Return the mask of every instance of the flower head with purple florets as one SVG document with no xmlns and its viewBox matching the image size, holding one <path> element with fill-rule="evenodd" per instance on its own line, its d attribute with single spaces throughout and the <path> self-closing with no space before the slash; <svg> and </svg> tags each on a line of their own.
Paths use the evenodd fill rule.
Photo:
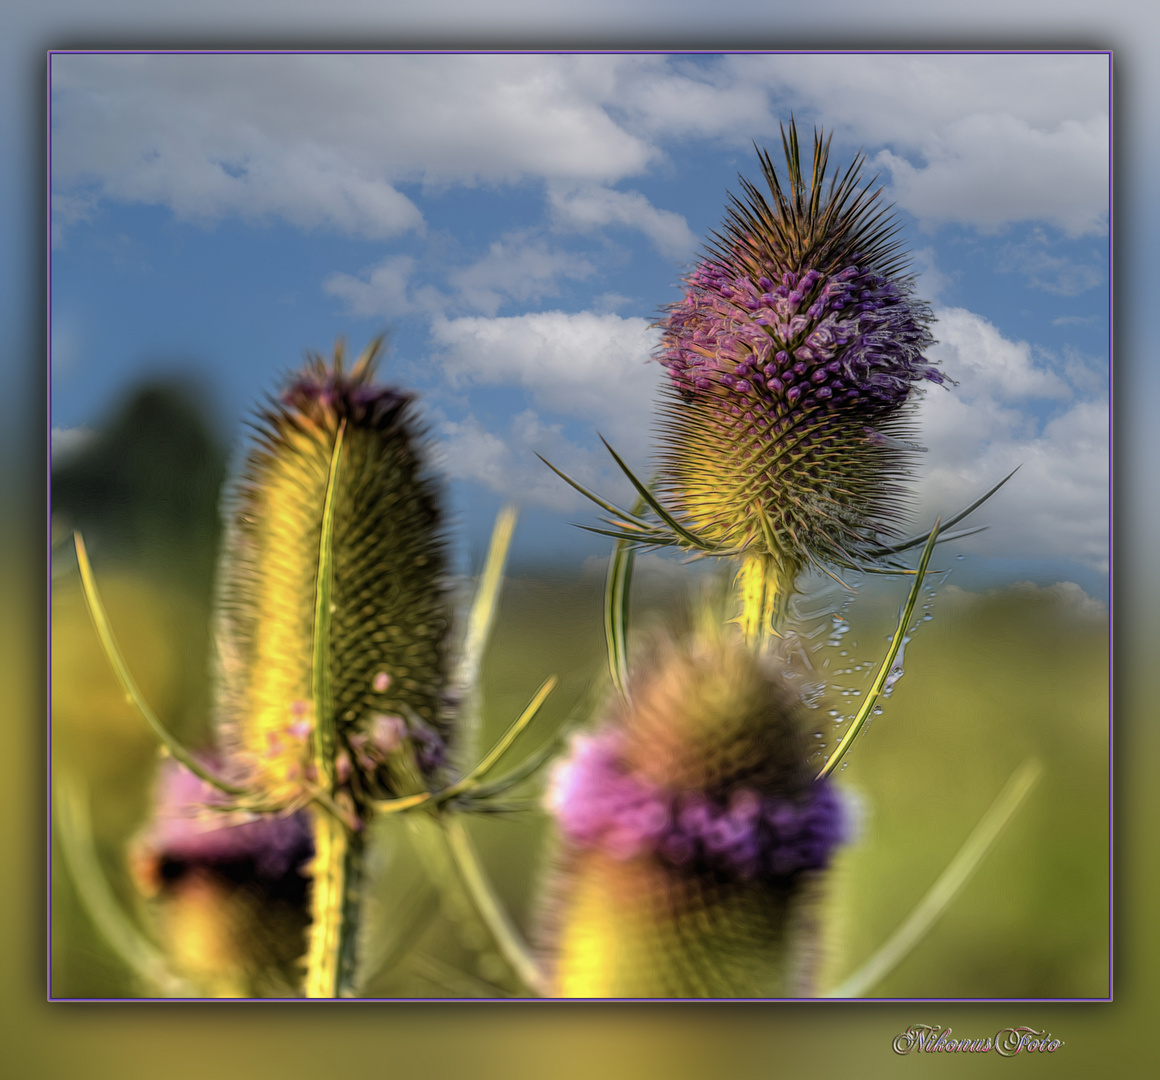
<svg viewBox="0 0 1160 1080">
<path fill-rule="evenodd" d="M 575 846 L 599 850 L 622 860 L 651 855 L 674 867 L 715 871 L 746 880 L 771 880 L 788 877 L 800 871 L 824 869 L 846 833 L 841 802 L 829 782 L 815 783 L 796 799 L 765 795 L 748 786 L 735 787 L 724 802 L 696 790 L 668 790 L 630 771 L 623 757 L 623 737 L 613 729 L 577 740 L 571 757 L 557 766 L 547 800 L 563 834 Z"/>
<path fill-rule="evenodd" d="M 915 298 L 892 218 L 877 203 L 880 193 L 860 184 L 861 158 L 826 183 L 829 141 L 815 134 L 812 177 L 804 177 L 795 126 L 783 133 L 788 192 L 766 152 L 759 156 L 770 197 L 743 179 L 744 199 L 733 197 L 722 234 L 686 281 L 686 294 L 661 319 L 662 341 L 657 355 L 675 391 L 663 410 L 661 486 L 708 541 L 770 560 L 781 578 L 790 580 L 809 563 L 863 566 L 882 535 L 896 532 L 901 481 L 908 463 L 906 406 L 919 384 L 949 382 L 924 355 L 933 343 L 930 306 Z"/>
<path fill-rule="evenodd" d="M 312 856 L 314 849 L 308 814 L 304 811 L 286 814 L 258 814 L 226 809 L 230 799 L 171 758 L 163 764 L 158 780 L 153 819 L 135 842 L 135 861 L 143 867 L 147 862 L 169 877 L 185 866 L 221 870 L 245 866 L 259 879 L 274 882 L 300 870 Z M 220 768 L 216 758 L 204 763 L 215 772 Z"/>
</svg>

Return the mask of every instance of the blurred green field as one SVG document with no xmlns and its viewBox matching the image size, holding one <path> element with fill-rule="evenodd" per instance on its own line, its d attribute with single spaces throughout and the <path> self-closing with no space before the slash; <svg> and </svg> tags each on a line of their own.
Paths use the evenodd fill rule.
<svg viewBox="0 0 1160 1080">
<path fill-rule="evenodd" d="M 884 942 L 934 882 L 1017 767 L 1032 757 L 1044 766 L 1040 781 L 960 894 L 919 946 L 869 994 L 873 997 L 1104 998 L 1109 994 L 1109 630 L 1106 609 L 1073 586 L 1010 585 L 981 595 L 957 589 L 952 576 L 936 594 L 905 652 L 905 675 L 848 756 L 840 781 L 861 809 L 860 834 L 836 859 L 822 917 L 822 989 L 838 984 Z M 116 684 L 84 609 L 69 529 L 84 528 L 107 608 L 128 662 L 152 707 L 189 746 L 210 742 L 209 632 L 217 505 L 225 458 L 178 394 L 155 391 L 129 403 L 96 446 L 55 473 L 52 611 L 52 764 L 55 776 L 79 783 L 91 805 L 93 852 L 120 908 L 138 925 L 159 932 L 158 913 L 140 898 L 129 877 L 125 848 L 146 818 L 158 757 L 156 740 Z M 503 997 L 518 987 L 438 853 L 402 819 L 375 825 L 365 940 L 364 994 L 381 997 Z M 535 724 L 510 751 L 512 763 L 556 735 L 563 723 L 589 720 L 607 687 L 601 612 L 603 580 L 568 568 L 515 568 L 504 586 L 496 628 L 483 666 L 484 745 L 497 738 L 551 673 L 561 682 Z M 908 584 L 871 578 L 837 624 L 825 613 L 835 600 L 832 585 L 803 602 L 812 681 L 826 685 L 815 714 L 827 747 L 836 743 L 835 720 L 852 714 L 886 647 Z M 53 836 L 50 993 L 57 998 L 123 997 L 150 992 L 95 927 Z M 526 809 L 470 820 L 469 827 L 500 896 L 523 931 L 535 935 L 536 896 L 550 865 L 551 829 L 537 806 L 542 777 L 524 790 Z M 689 577 L 642 560 L 631 620 L 638 633 L 658 624 L 680 627 L 688 622 Z M 164 501 L 154 498 L 166 470 L 198 478 Z M 261 936 L 261 918 L 248 922 L 242 938 Z"/>
<path fill-rule="evenodd" d="M 969 883 L 922 943 L 871 995 L 895 997 L 1105 997 L 1108 993 L 1108 683 L 1106 614 L 1076 589 L 1021 585 L 977 596 L 945 585 L 907 650 L 904 678 L 851 752 L 840 780 L 861 806 L 860 836 L 836 860 L 825 913 L 823 986 L 836 984 L 880 945 L 932 884 L 1018 765 L 1030 756 L 1044 763 L 1042 778 Z M 125 870 L 124 847 L 145 816 L 157 753 L 153 737 L 119 692 L 89 624 L 75 575 L 63 571 L 53 591 L 53 703 L 54 769 L 82 779 L 91 796 L 95 839 L 102 865 L 126 910 L 141 909 Z M 377 826 L 375 876 L 367 950 L 389 966 L 369 974 L 364 993 L 385 997 L 503 996 L 516 986 L 466 900 L 450 888 L 441 908 L 423 861 L 431 858 L 398 819 Z M 599 580 L 518 575 L 507 581 L 495 634 L 484 664 L 484 743 L 497 738 L 546 675 L 559 674 L 561 684 L 535 725 L 511 751 L 514 761 L 554 734 L 573 708 L 605 685 Z M 206 738 L 205 607 L 177 587 L 123 574 L 101 578 L 110 615 L 148 701 L 192 744 Z M 93 928 L 62 865 L 55 861 L 53 913 L 53 996 L 96 997 L 140 994 L 142 989 Z M 525 931 L 535 923 L 534 898 L 547 865 L 551 836 L 544 814 L 533 808 L 469 823 L 498 891 Z M 891 592 L 876 588 L 848 608 L 851 630 L 835 646 L 822 645 L 811 659 L 830 687 L 818 714 L 852 709 L 853 692 L 866 684 L 892 630 L 903 584 Z M 653 593 L 637 607 L 636 622 L 682 621 L 680 598 Z M 402 934 L 410 951 L 395 958 Z"/>
</svg>

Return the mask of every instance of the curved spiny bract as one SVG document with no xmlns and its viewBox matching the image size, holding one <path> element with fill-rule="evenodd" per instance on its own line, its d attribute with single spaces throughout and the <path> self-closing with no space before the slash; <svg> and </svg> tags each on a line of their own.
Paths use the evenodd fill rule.
<svg viewBox="0 0 1160 1080">
<path fill-rule="evenodd" d="M 604 728 L 575 742 L 571 756 L 556 769 L 548 802 L 561 831 L 562 853 L 549 900 L 547 943 L 554 995 L 569 997 L 776 997 L 809 995 L 816 952 L 813 919 L 823 872 L 844 832 L 841 806 L 831 784 L 814 782 L 800 702 L 771 657 L 720 639 L 701 640 L 686 648 L 663 644 L 631 687 L 631 705 L 618 697 Z"/>
<path fill-rule="evenodd" d="M 769 195 L 742 179 L 743 198 L 732 197 L 724 227 L 696 270 L 686 278 L 686 297 L 667 309 L 658 359 L 669 370 L 671 393 L 661 412 L 660 487 L 708 540 L 723 548 L 744 548 L 784 597 L 803 568 L 812 563 L 856 566 L 867 562 L 878 535 L 897 532 L 909 455 L 906 405 L 920 381 L 947 382 L 922 354 L 933 344 L 930 306 L 914 298 L 893 219 L 860 177 L 861 157 L 827 183 L 829 141 L 815 134 L 812 175 L 804 176 L 796 129 L 792 123 L 784 138 L 788 192 L 767 153 L 758 152 Z"/>
<path fill-rule="evenodd" d="M 411 747 L 423 774 L 435 773 L 442 763 L 449 730 L 441 707 L 446 678 L 445 644 L 449 620 L 446 584 L 446 556 L 436 485 L 423 466 L 423 438 L 409 393 L 371 384 L 377 343 L 345 374 L 340 350 L 331 366 L 316 357 L 258 422 L 258 437 L 237 488 L 222 593 L 223 630 L 228 654 L 223 665 L 223 723 L 247 782 L 278 804 L 294 798 L 309 770 L 309 741 L 314 727 L 312 681 L 315 606 L 322 521 L 331 458 L 339 428 L 343 426 L 342 454 L 334 494 L 332 607 L 330 613 L 330 681 L 337 746 L 331 774 L 360 810 L 367 800 L 411 793 L 418 778 L 408 777 L 402 749 Z"/>
</svg>

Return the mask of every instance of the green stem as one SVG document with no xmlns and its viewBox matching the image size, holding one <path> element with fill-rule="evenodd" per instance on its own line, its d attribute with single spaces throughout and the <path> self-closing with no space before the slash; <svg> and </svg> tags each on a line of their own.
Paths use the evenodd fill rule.
<svg viewBox="0 0 1160 1080">
<path fill-rule="evenodd" d="M 315 855 L 312 863 L 311 924 L 304 991 L 310 998 L 333 998 L 349 994 L 353 983 L 358 919 L 359 879 L 361 875 L 362 838 L 330 810 L 335 773 L 336 736 L 332 702 L 330 633 L 334 567 L 333 563 L 335 498 L 342 453 L 345 422 L 338 428 L 332 452 L 321 520 L 314 612 L 312 680 L 314 715 L 313 762 L 319 787 L 313 812 Z"/>
<path fill-rule="evenodd" d="M 453 816 L 446 816 L 441 821 L 447 844 L 462 881 L 480 916 L 488 928 L 501 952 L 521 981 L 538 994 L 544 993 L 544 978 L 499 900 L 495 895 L 462 822 Z"/>
</svg>

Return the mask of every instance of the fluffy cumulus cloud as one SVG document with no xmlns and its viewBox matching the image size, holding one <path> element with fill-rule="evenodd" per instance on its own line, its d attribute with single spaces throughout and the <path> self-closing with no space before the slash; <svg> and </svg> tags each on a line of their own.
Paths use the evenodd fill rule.
<svg viewBox="0 0 1160 1080">
<path fill-rule="evenodd" d="M 615 123 L 601 103 L 609 91 L 609 58 L 534 56 L 394 56 L 57 56 L 53 62 L 53 176 L 62 193 L 75 188 L 118 200 L 165 204 L 187 219 L 276 215 L 302 228 L 323 225 L 368 236 L 387 236 L 423 227 L 422 213 L 399 186 L 516 182 L 527 177 L 608 183 L 641 172 L 658 153 L 654 146 Z M 76 203 L 64 207 L 76 217 Z"/>
<path fill-rule="evenodd" d="M 700 140 L 739 147 L 776 137 L 778 119 L 791 110 L 862 145 L 893 181 L 892 193 L 901 205 L 932 224 L 950 220 L 988 229 L 1024 219 L 1051 223 L 1071 235 L 1098 233 L 1107 226 L 1108 86 L 1106 57 L 1010 55 L 986 56 L 767 55 L 702 59 L 658 56 L 57 56 L 53 62 L 53 176 L 61 228 L 90 215 L 98 198 L 165 204 L 185 218 L 212 220 L 231 213 L 383 238 L 423 228 L 420 191 L 452 184 L 502 184 L 534 179 L 550 185 L 550 210 L 558 224 L 578 229 L 624 224 L 641 229 L 665 256 L 681 258 L 692 247 L 683 217 L 613 186 L 669 161 L 669 147 Z"/>
<path fill-rule="evenodd" d="M 1073 236 L 1106 232 L 1109 172 L 1109 69 L 1107 56 L 1095 55 L 817 55 L 734 57 L 727 62 L 738 80 L 766 81 L 782 99 L 806 101 L 797 118 L 820 123 L 863 148 L 893 181 L 891 195 L 899 205 L 932 224 L 955 222 L 990 230 L 1020 220 L 1047 221 Z"/>
<path fill-rule="evenodd" d="M 438 425 L 443 471 L 453 479 L 479 485 L 494 493 L 523 505 L 544 507 L 553 511 L 582 514 L 593 505 L 546 467 L 537 454 L 565 469 L 576 481 L 609 493 L 611 497 L 621 497 L 627 485 L 610 474 L 607 455 L 567 438 L 560 422 L 545 421 L 535 410 L 527 409 L 514 416 L 498 433 L 487 428 L 472 413 L 460 420 L 442 420 Z"/>
<path fill-rule="evenodd" d="M 1006 340 L 988 320 L 962 309 L 939 310 L 939 343 L 932 351 L 946 372 L 960 381 L 952 390 L 928 390 L 918 413 L 919 439 L 928 450 L 920 464 L 922 513 L 928 518 L 964 507 L 1018 465 L 1019 472 L 973 519 L 993 527 L 966 544 L 989 555 L 1076 558 L 1099 572 L 1108 569 L 1109 421 L 1106 368 L 1073 355 L 1039 355 L 1026 343 Z"/>
<path fill-rule="evenodd" d="M 519 387 L 527 391 L 541 408 L 594 423 L 606 436 L 635 453 L 645 450 L 652 406 L 662 369 L 649 360 L 659 338 L 648 319 L 605 314 L 550 311 L 503 318 L 436 318 L 430 334 L 437 350 L 434 357 L 453 386 L 473 384 Z"/>
<path fill-rule="evenodd" d="M 671 211 L 657 209 L 639 192 L 624 192 L 589 185 L 581 188 L 562 189 L 558 186 L 549 189 L 549 207 L 556 222 L 563 227 L 586 231 L 609 225 L 634 228 L 644 233 L 662 255 L 683 262 L 691 257 L 697 245 L 697 239 L 689 228 L 684 217 Z"/>
</svg>

